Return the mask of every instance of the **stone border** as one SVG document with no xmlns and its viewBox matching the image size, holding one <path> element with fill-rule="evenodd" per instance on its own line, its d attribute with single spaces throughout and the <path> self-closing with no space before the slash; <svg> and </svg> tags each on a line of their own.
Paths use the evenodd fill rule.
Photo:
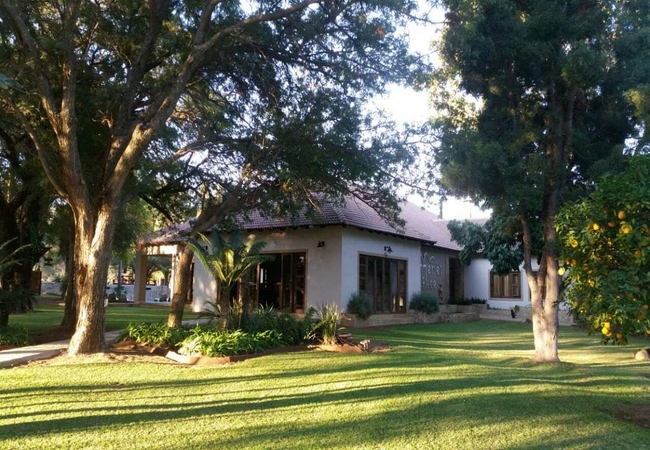
<svg viewBox="0 0 650 450">
<path fill-rule="evenodd" d="M 445 305 L 445 310 L 434 314 L 429 314 L 418 311 L 410 311 L 406 313 L 392 314 L 375 314 L 366 319 L 361 319 L 355 314 L 341 313 L 340 325 L 347 328 L 365 328 L 389 326 L 415 324 L 455 323 L 462 323 L 481 320 L 478 312 L 457 312 L 456 305 Z"/>
</svg>

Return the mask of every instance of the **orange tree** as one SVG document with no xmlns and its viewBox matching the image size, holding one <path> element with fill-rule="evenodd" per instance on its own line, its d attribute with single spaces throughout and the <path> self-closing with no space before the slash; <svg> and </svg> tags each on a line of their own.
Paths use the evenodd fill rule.
<svg viewBox="0 0 650 450">
<path fill-rule="evenodd" d="M 638 155 L 630 158 L 628 166 L 624 172 L 602 178 L 594 192 L 579 202 L 564 207 L 557 218 L 557 226 L 561 237 L 562 247 L 561 273 L 566 272 L 568 287 L 566 294 L 573 311 L 589 325 L 591 331 L 601 331 L 605 343 L 626 344 L 630 334 L 650 333 L 650 219 L 650 155 Z"/>
</svg>

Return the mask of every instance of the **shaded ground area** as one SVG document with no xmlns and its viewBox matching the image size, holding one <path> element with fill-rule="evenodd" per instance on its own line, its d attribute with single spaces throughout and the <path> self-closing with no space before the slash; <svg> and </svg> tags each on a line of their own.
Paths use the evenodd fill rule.
<svg viewBox="0 0 650 450">
<path fill-rule="evenodd" d="M 650 429 L 650 405 L 646 404 L 634 404 L 630 405 L 620 405 L 614 412 L 615 417 L 621 420 L 631 422 L 639 426 Z"/>
<path fill-rule="evenodd" d="M 63 308 L 57 299 L 48 298 L 39 300 L 33 311 L 23 314 L 11 315 L 9 321 L 10 325 L 20 325 L 29 329 L 34 344 L 39 344 L 69 339 L 72 333 L 58 327 L 63 317 Z M 112 304 L 106 308 L 106 331 L 124 329 L 129 322 L 158 322 L 167 320 L 168 307 L 154 306 L 143 306 Z M 184 316 L 185 320 L 194 319 L 198 316 L 186 309 Z"/>
<path fill-rule="evenodd" d="M 366 337 L 398 347 L 390 353 L 348 354 L 312 351 L 265 356 L 226 366 L 188 367 L 158 360 L 124 355 L 127 364 L 112 355 L 0 370 L 0 448 L 135 448 L 312 449 L 317 448 L 352 449 L 554 449 L 559 448 L 592 449 L 649 449 L 648 429 L 615 415 L 623 405 L 636 410 L 650 407 L 648 364 L 633 361 L 631 348 L 601 347 L 595 337 L 586 337 L 582 331 L 563 328 L 561 338 L 561 364 L 541 365 L 532 364 L 532 334 L 527 325 L 488 321 L 479 323 L 406 326 L 368 332 Z M 645 340 L 632 347 L 648 347 Z"/>
</svg>

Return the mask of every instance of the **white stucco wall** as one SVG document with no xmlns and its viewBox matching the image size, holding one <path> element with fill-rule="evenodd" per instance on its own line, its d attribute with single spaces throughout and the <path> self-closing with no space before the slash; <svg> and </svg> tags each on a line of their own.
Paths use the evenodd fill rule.
<svg viewBox="0 0 650 450">
<path fill-rule="evenodd" d="M 192 310 L 195 312 L 200 312 L 209 309 L 206 304 L 208 302 L 215 302 L 217 295 L 217 283 L 213 276 L 206 269 L 199 260 L 195 256 L 194 261 L 193 294 Z"/>
<path fill-rule="evenodd" d="M 306 308 L 313 307 L 317 308 L 321 305 L 340 302 L 341 292 L 341 274 L 339 269 L 341 264 L 342 227 L 315 227 L 310 229 L 288 229 L 282 232 L 271 233 L 267 232 L 257 234 L 259 239 L 267 242 L 267 246 L 264 250 L 265 253 L 288 252 L 306 252 L 307 261 L 306 268 Z M 319 241 L 324 241 L 325 247 L 317 247 Z"/>
<path fill-rule="evenodd" d="M 332 303 L 340 304 L 341 294 L 341 227 L 315 227 L 308 229 L 287 229 L 283 231 L 253 233 L 256 238 L 267 243 L 263 253 L 306 252 L 306 308 Z M 213 301 L 216 296 L 216 284 L 212 278 L 199 261 L 195 259 L 193 310 L 198 311 L 202 310 L 206 300 Z M 319 241 L 325 241 L 325 247 L 317 247 Z"/>
<path fill-rule="evenodd" d="M 331 226 L 306 229 L 287 229 L 283 231 L 254 233 L 257 238 L 267 243 L 263 253 L 305 252 L 307 256 L 306 275 L 306 307 L 316 307 L 320 305 L 336 303 L 341 311 L 345 311 L 350 296 L 358 290 L 358 273 L 359 255 L 363 254 L 407 260 L 407 302 L 413 293 L 421 290 L 421 243 L 396 237 L 360 230 L 350 227 Z M 206 300 L 213 301 L 216 296 L 216 283 L 198 260 L 195 260 L 194 279 L 194 295 L 193 310 L 198 311 L 202 310 Z M 384 246 L 390 246 L 393 251 L 388 256 L 383 252 Z M 319 241 L 325 241 L 325 247 L 317 247 Z"/>
<path fill-rule="evenodd" d="M 421 243 L 397 237 L 370 232 L 348 227 L 343 229 L 342 262 L 340 267 L 342 286 L 342 294 L 340 308 L 344 312 L 351 295 L 359 290 L 358 275 L 359 255 L 363 254 L 407 260 L 407 303 L 413 293 L 420 291 L 421 285 L 420 265 L 421 255 Z M 384 246 L 390 246 L 393 252 L 388 255 L 384 253 Z"/>
<path fill-rule="evenodd" d="M 469 266 L 464 266 L 464 285 L 465 297 L 475 297 L 488 300 L 490 307 L 501 309 L 510 309 L 517 305 L 521 307 L 530 307 L 530 297 L 529 288 L 523 266 L 520 267 L 521 279 L 521 299 L 490 298 L 490 281 L 489 276 L 491 268 L 491 263 L 486 259 L 474 259 Z M 538 266 L 537 261 L 532 261 L 533 270 L 537 270 Z"/>
</svg>

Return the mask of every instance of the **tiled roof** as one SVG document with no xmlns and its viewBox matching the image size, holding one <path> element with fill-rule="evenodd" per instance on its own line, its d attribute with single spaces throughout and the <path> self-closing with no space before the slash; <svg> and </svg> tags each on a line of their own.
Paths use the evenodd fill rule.
<svg viewBox="0 0 650 450">
<path fill-rule="evenodd" d="M 312 214 L 300 213 L 295 217 L 271 218 L 263 216 L 257 211 L 250 214 L 248 218 L 238 220 L 239 226 L 249 231 L 296 227 L 317 226 L 338 225 L 349 226 L 370 231 L 394 235 L 425 242 L 433 243 L 431 237 L 411 225 L 405 217 L 406 225 L 402 228 L 394 227 L 386 221 L 373 209 L 362 201 L 355 198 L 348 197 L 341 206 L 326 202 L 322 202 L 319 209 Z"/>
<path fill-rule="evenodd" d="M 341 206 L 327 202 L 322 202 L 319 209 L 311 214 L 304 212 L 298 214 L 293 218 L 288 216 L 277 218 L 264 216 L 258 211 L 253 211 L 245 218 L 241 217 L 237 222 L 240 227 L 250 231 L 271 230 L 276 229 L 336 225 L 348 226 L 379 233 L 393 235 L 419 241 L 426 244 L 457 251 L 461 250 L 460 246 L 451 240 L 451 235 L 447 228 L 448 220 L 443 220 L 433 213 L 409 202 L 404 202 L 400 204 L 401 211 L 400 216 L 405 222 L 404 227 L 395 227 L 382 218 L 376 211 L 362 201 L 349 196 Z M 189 224 L 185 223 L 166 229 L 154 238 L 144 241 L 150 245 L 179 242 L 189 230 Z M 479 223 L 484 223 L 485 219 L 473 221 Z"/>
</svg>

